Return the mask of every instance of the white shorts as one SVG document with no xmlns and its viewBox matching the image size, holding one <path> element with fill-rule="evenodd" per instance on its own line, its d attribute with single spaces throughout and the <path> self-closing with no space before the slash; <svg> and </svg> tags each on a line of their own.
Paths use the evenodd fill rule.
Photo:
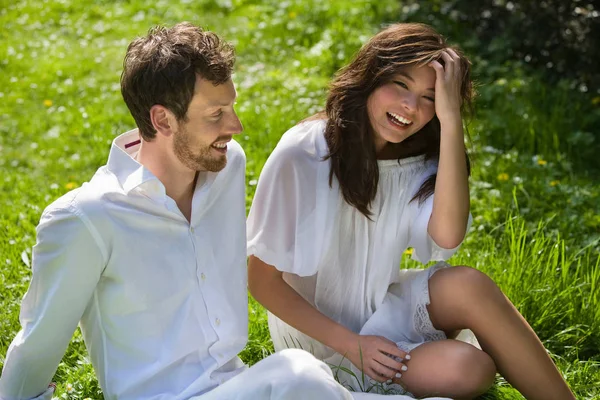
<svg viewBox="0 0 600 400">
<path fill-rule="evenodd" d="M 440 262 L 426 269 L 415 269 L 401 270 L 401 281 L 390 286 L 382 304 L 365 323 L 360 331 L 360 335 L 375 335 L 384 337 L 396 343 L 401 350 L 408 352 L 427 342 L 447 339 L 446 334 L 434 327 L 429 316 L 427 306 L 430 302 L 429 289 L 429 280 L 436 271 L 451 266 L 444 262 Z M 372 380 L 365 375 L 355 366 L 350 363 L 337 353 L 324 361 L 330 365 L 337 380 L 351 390 L 382 394 L 411 394 L 406 392 L 402 386 L 395 384 L 382 384 Z M 462 331 L 457 339 L 479 346 L 471 331 Z"/>
</svg>

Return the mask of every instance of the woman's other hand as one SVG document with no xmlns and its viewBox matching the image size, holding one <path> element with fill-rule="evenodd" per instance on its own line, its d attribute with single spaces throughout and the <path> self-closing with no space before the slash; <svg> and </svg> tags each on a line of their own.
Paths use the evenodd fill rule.
<svg viewBox="0 0 600 400">
<path fill-rule="evenodd" d="M 385 382 L 400 377 L 403 372 L 407 370 L 406 360 L 410 360 L 410 355 L 399 349 L 395 343 L 383 337 L 370 335 L 356 335 L 350 340 L 341 354 L 350 360 L 355 366 L 361 370 L 372 379 L 379 382 Z M 401 362 L 396 359 L 402 359 L 404 362 Z"/>
<path fill-rule="evenodd" d="M 461 124 L 461 115 L 460 111 L 462 103 L 461 91 L 463 71 L 462 71 L 460 58 L 453 49 L 448 48 L 442 51 L 443 66 L 439 61 L 435 60 L 428 65 L 436 71 L 435 94 L 435 108 L 436 114 L 442 125 Z"/>
</svg>

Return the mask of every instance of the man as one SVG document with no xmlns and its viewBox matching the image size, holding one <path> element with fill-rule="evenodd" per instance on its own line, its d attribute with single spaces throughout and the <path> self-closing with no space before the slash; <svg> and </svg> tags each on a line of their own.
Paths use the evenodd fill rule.
<svg viewBox="0 0 600 400">
<path fill-rule="evenodd" d="M 237 356 L 247 341 L 247 286 L 245 243 L 245 156 L 240 146 L 231 139 L 243 129 L 234 109 L 236 94 L 231 78 L 234 61 L 233 49 L 215 35 L 183 22 L 170 29 L 159 27 L 128 45 L 121 82 L 123 97 L 139 128 L 114 139 L 107 164 L 99 169 L 90 182 L 58 199 L 43 212 L 37 231 L 37 241 L 33 253 L 33 279 L 20 309 L 22 329 L 10 345 L 0 381 L 0 399 L 51 399 L 54 387 L 48 385 L 79 322 L 93 365 L 106 399 L 133 400 L 158 399 L 349 399 L 351 395 L 335 382 L 328 367 L 304 351 L 291 350 L 269 357 L 247 370 Z"/>
</svg>

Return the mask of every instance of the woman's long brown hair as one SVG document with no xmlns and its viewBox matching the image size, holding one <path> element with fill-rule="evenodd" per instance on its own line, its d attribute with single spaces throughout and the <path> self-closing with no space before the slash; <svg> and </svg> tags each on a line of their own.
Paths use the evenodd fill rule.
<svg viewBox="0 0 600 400">
<path fill-rule="evenodd" d="M 388 82 L 401 70 L 413 66 L 424 66 L 436 59 L 442 63 L 441 52 L 449 47 L 443 37 L 427 25 L 414 23 L 393 24 L 369 40 L 359 51 L 351 63 L 340 70 L 330 85 L 325 112 L 327 116 L 325 135 L 329 150 L 328 158 L 332 164 L 329 180 L 331 185 L 335 176 L 339 182 L 342 194 L 346 202 L 355 207 L 365 216 L 370 217 L 370 205 L 376 194 L 379 178 L 379 174 L 374 141 L 374 136 L 367 112 L 367 100 L 374 90 Z M 399 159 L 417 155 L 425 154 L 427 159 L 439 160 L 440 144 L 440 123 L 436 116 L 419 131 L 396 145 Z M 471 110 L 472 86 L 470 75 L 470 63 L 458 48 L 452 48 L 459 54 L 463 78 L 461 90 L 463 109 Z M 418 199 L 421 203 L 434 192 L 436 174 L 424 182 L 412 200 Z"/>
</svg>

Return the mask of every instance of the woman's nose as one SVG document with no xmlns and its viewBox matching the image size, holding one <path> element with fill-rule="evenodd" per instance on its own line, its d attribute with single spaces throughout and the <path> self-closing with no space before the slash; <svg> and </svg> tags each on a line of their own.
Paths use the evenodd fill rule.
<svg viewBox="0 0 600 400">
<path fill-rule="evenodd" d="M 417 102 L 416 96 L 410 95 L 408 95 L 403 97 L 402 104 L 407 111 L 413 112 L 416 110 Z"/>
</svg>

